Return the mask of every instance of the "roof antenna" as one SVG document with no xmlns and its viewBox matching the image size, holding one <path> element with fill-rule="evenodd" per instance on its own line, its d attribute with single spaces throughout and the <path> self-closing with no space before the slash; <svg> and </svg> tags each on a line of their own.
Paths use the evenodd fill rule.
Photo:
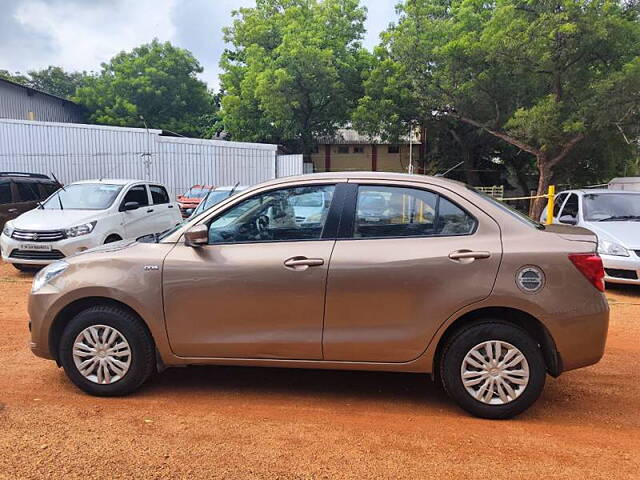
<svg viewBox="0 0 640 480">
<path fill-rule="evenodd" d="M 434 175 L 437 177 L 445 177 L 448 173 L 457 168 L 465 162 L 463 161 L 462 161 L 445 171 L 444 173 Z"/>
</svg>

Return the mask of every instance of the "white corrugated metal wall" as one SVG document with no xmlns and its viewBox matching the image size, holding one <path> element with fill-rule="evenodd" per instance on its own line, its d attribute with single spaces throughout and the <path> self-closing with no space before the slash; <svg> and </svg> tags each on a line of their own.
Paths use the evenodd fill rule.
<svg viewBox="0 0 640 480">
<path fill-rule="evenodd" d="M 0 171 L 23 171 L 48 174 L 52 172 L 64 183 L 99 177 L 148 179 L 164 183 L 174 195 L 197 183 L 220 185 L 232 185 L 238 182 L 244 185 L 250 185 L 280 176 L 302 174 L 302 156 L 284 156 L 278 161 L 277 145 L 160 136 L 160 130 L 74 124 L 23 121 L 0 119 Z"/>
<path fill-rule="evenodd" d="M 294 175 L 299 175 L 303 173 L 303 154 L 294 154 L 292 155 L 280 155 L 277 157 L 276 170 L 276 177 L 282 177 Z"/>
</svg>

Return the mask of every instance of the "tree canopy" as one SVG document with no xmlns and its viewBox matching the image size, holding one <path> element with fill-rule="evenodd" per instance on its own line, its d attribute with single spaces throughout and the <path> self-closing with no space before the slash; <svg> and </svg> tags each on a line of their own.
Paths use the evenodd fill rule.
<svg viewBox="0 0 640 480">
<path fill-rule="evenodd" d="M 75 93 L 77 88 L 82 86 L 87 76 L 86 72 L 68 72 L 57 66 L 50 66 L 41 70 L 29 70 L 25 76 L 19 72 L 13 74 L 6 70 L 0 70 L 0 78 L 4 78 L 29 87 L 54 95 L 64 98 L 71 98 Z"/>
<path fill-rule="evenodd" d="M 640 11 L 636 3 L 610 0 L 499 0 L 492 2 L 477 0 L 407 0 L 399 6 L 400 20 L 383 34 L 383 43 L 376 51 L 376 66 L 365 78 L 365 93 L 354 115 L 355 125 L 371 133 L 382 131 L 391 136 L 410 125 L 423 125 L 435 119 L 471 127 L 531 155 L 539 172 L 538 193 L 544 193 L 555 170 L 570 160 L 575 162 L 580 147 L 599 139 L 597 146 L 617 144 L 618 150 L 624 150 L 625 132 L 637 127 L 640 114 Z M 538 201 L 534 214 L 539 213 L 543 203 Z"/>
<path fill-rule="evenodd" d="M 330 134 L 349 121 L 352 110 L 361 94 L 361 71 L 370 59 L 360 43 L 364 30 L 365 9 L 359 6 L 358 0 L 257 0 L 255 8 L 241 8 L 234 12 L 235 19 L 232 26 L 225 30 L 225 40 L 229 45 L 221 60 L 222 114 L 225 130 L 238 140 L 255 141 L 267 141 L 285 144 L 308 153 L 318 135 Z"/>
<path fill-rule="evenodd" d="M 90 120 L 96 123 L 123 126 L 144 126 L 145 122 L 151 128 L 160 128 L 183 135 L 200 136 L 207 128 L 206 122 L 211 121 L 210 115 L 216 111 L 216 102 L 212 94 L 208 92 L 206 84 L 198 79 L 196 75 L 202 71 L 202 67 L 189 51 L 173 46 L 168 42 L 164 43 L 154 40 L 149 44 L 142 45 L 129 52 L 121 52 L 106 63 L 102 64 L 102 69 L 97 75 L 87 78 L 85 85 L 78 89 L 73 99 L 88 109 Z"/>
</svg>

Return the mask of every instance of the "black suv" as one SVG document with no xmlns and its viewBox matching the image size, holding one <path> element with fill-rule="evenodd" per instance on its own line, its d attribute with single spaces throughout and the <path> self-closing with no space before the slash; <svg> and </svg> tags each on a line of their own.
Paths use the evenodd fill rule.
<svg viewBox="0 0 640 480">
<path fill-rule="evenodd" d="M 39 202 L 47 198 L 60 187 L 59 183 L 45 175 L 41 174 L 16 172 L 0 172 L 0 231 L 4 228 L 4 224 L 8 221 L 31 209 L 35 208 Z"/>
</svg>

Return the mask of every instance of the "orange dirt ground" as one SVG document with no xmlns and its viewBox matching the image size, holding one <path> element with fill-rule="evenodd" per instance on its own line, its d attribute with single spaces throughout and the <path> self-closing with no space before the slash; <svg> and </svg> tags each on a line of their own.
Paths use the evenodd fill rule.
<svg viewBox="0 0 640 480">
<path fill-rule="evenodd" d="M 640 478 L 640 288 L 612 287 L 606 292 L 613 312 L 605 358 L 596 366 L 563 374 L 559 379 L 548 378 L 543 396 L 528 412 L 511 421 L 489 421 L 472 418 L 452 404 L 427 376 L 413 374 L 214 367 L 173 368 L 159 375 L 137 393 L 125 398 L 94 398 L 79 392 L 53 363 L 34 357 L 29 350 L 26 303 L 32 277 L 0 264 L 0 479 L 33 478 L 182 478 L 269 479 L 398 478 L 567 478 Z"/>
</svg>

